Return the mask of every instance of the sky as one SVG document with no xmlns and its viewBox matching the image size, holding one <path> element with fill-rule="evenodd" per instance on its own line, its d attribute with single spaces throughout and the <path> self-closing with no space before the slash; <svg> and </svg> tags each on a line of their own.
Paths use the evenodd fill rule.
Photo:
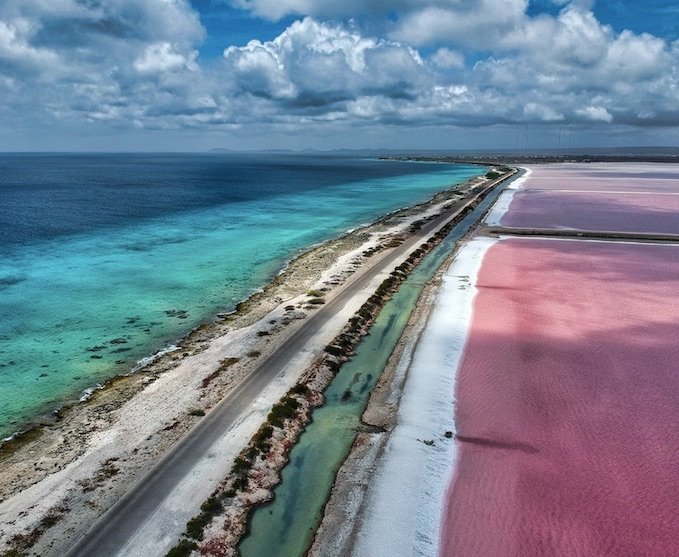
<svg viewBox="0 0 679 557">
<path fill-rule="evenodd" d="M 0 151 L 202 151 L 217 148 L 240 150 L 279 149 L 505 149 L 532 150 L 628 146 L 679 146 L 679 2 L 651 0 L 311 0 L 1 0 L 0 5 Z"/>
</svg>

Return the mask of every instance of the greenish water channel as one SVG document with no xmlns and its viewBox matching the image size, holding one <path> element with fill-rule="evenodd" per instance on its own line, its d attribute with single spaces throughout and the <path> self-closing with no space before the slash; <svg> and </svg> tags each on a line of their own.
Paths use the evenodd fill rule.
<svg viewBox="0 0 679 557">
<path fill-rule="evenodd" d="M 371 392 L 397 343 L 424 287 L 451 252 L 455 244 L 485 212 L 498 196 L 502 188 L 498 188 L 482 201 L 480 205 L 452 229 L 445 239 L 420 263 L 381 311 L 370 331 L 360 344 L 354 357 L 342 367 L 325 392 L 326 404 L 313 412 L 313 419 L 291 452 L 290 463 L 282 470 L 282 482 L 274 489 L 274 501 L 257 509 L 252 518 L 249 534 L 239 547 L 242 557 L 296 557 L 305 555 L 322 517 L 323 508 L 329 496 L 336 474 L 347 455 L 358 432 L 361 417 Z"/>
</svg>

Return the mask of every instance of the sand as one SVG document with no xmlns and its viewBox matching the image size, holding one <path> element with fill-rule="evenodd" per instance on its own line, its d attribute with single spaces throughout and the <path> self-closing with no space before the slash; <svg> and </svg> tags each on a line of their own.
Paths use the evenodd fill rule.
<svg viewBox="0 0 679 557">
<path fill-rule="evenodd" d="M 400 399 L 396 421 L 385 447 L 382 462 L 373 476 L 363 512 L 365 519 L 354 533 L 357 539 L 351 554 L 364 556 L 423 555 L 434 556 L 438 554 L 442 509 L 445 492 L 441 487 L 451 475 L 457 452 L 454 421 L 455 401 L 451 394 L 455 388 L 457 367 L 466 340 L 468 323 L 475 291 L 471 284 L 474 280 L 474 272 L 493 240 L 484 239 L 471 248 L 463 249 L 443 275 L 431 313 L 409 362 L 408 376 Z"/>
</svg>

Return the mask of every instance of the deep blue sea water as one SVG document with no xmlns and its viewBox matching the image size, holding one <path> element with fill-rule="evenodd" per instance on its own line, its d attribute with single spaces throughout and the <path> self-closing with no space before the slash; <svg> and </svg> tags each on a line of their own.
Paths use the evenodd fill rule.
<svg viewBox="0 0 679 557">
<path fill-rule="evenodd" d="M 484 171 L 480 167 L 371 160 L 357 157 L 285 155 L 0 155 L 0 439 L 21 429 L 37 417 L 79 398 L 83 390 L 118 374 L 129 372 L 138 360 L 163 348 L 218 312 L 229 309 L 270 280 L 297 252 L 395 209 L 426 200 L 436 192 Z"/>
</svg>

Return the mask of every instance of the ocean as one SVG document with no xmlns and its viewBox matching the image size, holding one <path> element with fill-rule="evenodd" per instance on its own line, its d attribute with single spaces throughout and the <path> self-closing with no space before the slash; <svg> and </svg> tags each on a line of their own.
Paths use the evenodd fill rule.
<svg viewBox="0 0 679 557">
<path fill-rule="evenodd" d="M 371 221 L 388 212 L 423 201 L 442 190 L 485 171 L 477 166 L 387 161 L 351 156 L 252 154 L 77 154 L 0 154 L 0 439 L 11 435 L 65 404 L 79 399 L 84 391 L 114 376 L 129 372 L 141 359 L 167 347 L 220 311 L 227 311 L 268 282 L 301 250 Z"/>
</svg>

